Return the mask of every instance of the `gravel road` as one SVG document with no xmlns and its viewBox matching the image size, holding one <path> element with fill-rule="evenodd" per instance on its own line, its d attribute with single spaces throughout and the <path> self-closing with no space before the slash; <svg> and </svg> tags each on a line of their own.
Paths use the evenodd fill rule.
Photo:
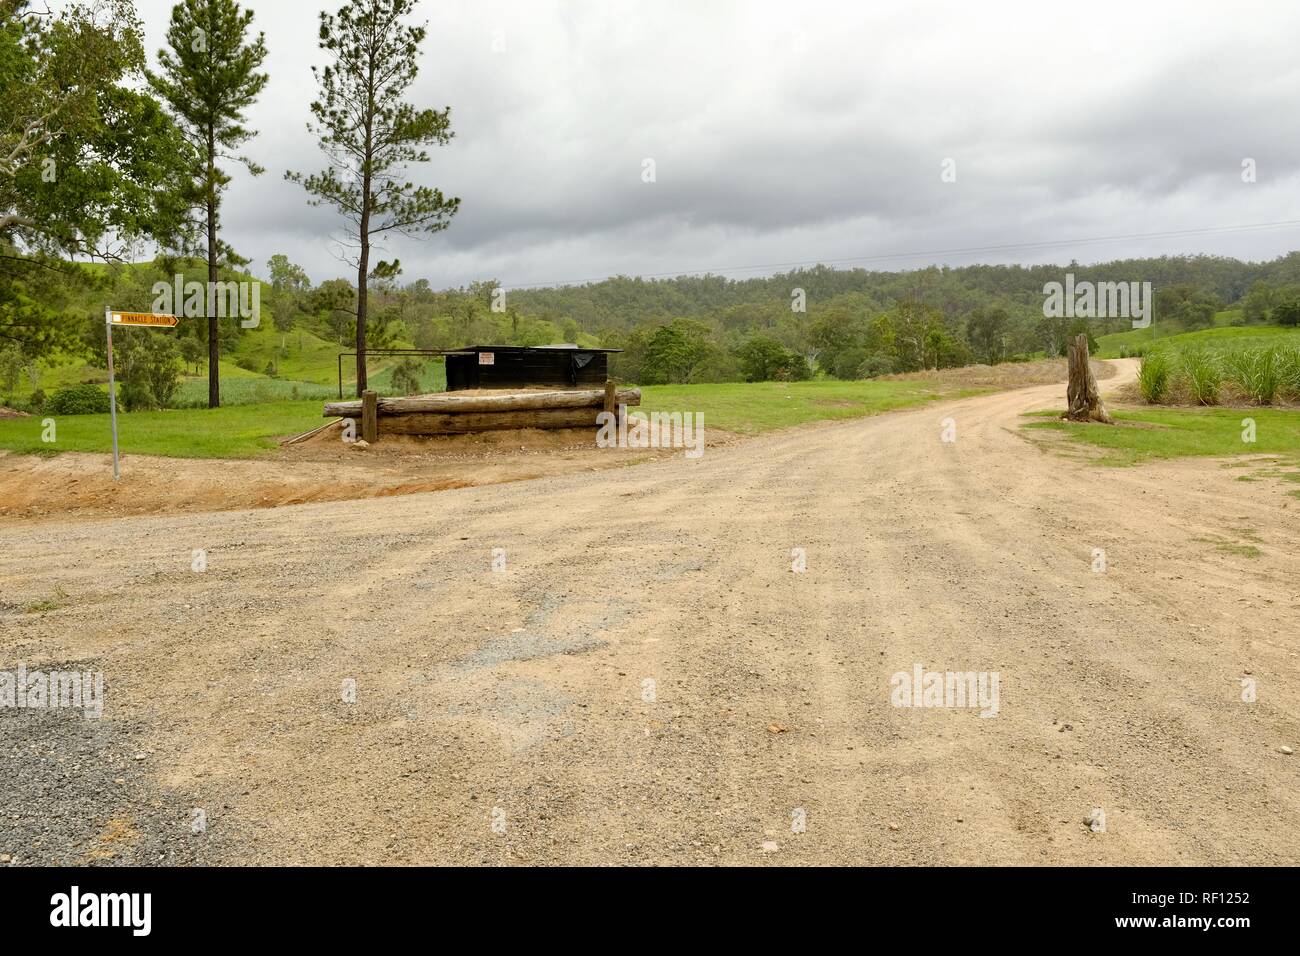
<svg viewBox="0 0 1300 956">
<path fill-rule="evenodd" d="M 625 468 L 411 496 L 206 514 L 11 525 L 0 553 L 0 668 L 68 660 L 97 663 L 106 675 L 104 719 L 62 738 L 28 711 L 0 716 L 6 781 L 49 772 L 23 748 L 48 739 L 107 753 L 146 752 L 134 784 L 152 815 L 133 814 L 130 863 L 168 852 L 193 807 L 204 809 L 211 828 L 194 861 L 282 863 L 1297 864 L 1300 860 L 1299 741 L 1297 504 L 1275 481 L 1237 482 L 1242 470 L 1209 460 L 1106 469 L 1028 441 L 1018 428 L 1023 410 L 1062 405 L 1062 387 L 1050 385 L 798 430 Z M 899 707 L 892 675 L 922 670 L 997 675 L 996 717 L 976 707 Z M 81 791 L 58 805 L 27 783 L 0 788 L 0 820 L 16 807 L 88 818 L 115 813 L 113 773 L 92 771 L 64 783 Z M 30 845 L 39 828 L 0 825 L 0 854 L 38 863 L 56 851 Z M 61 855 L 91 825 L 74 819 L 56 841 Z M 1258 556 L 1212 543 L 1250 541 Z M 1106 386 L 1132 380 L 1131 361 Z"/>
</svg>

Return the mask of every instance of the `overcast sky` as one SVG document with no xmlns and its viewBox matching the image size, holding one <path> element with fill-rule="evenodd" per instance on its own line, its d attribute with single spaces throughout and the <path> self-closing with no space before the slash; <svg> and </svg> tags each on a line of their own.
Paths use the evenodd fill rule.
<svg viewBox="0 0 1300 956">
<path fill-rule="evenodd" d="M 1293 2 L 946 3 L 686 0 L 522 2 L 424 0 L 418 10 L 429 26 L 411 99 L 417 106 L 451 107 L 455 138 L 409 176 L 463 200 L 449 231 L 429 238 L 391 241 L 384 257 L 400 256 L 406 281 L 425 277 L 438 288 L 494 277 L 508 287 L 600 278 L 710 271 L 741 277 L 819 261 L 1300 220 L 1300 4 Z M 267 35 L 269 84 L 248 120 L 259 134 L 246 151 L 268 171 L 257 179 L 237 173 L 226 198 L 225 236 L 264 276 L 267 256 L 280 251 L 306 268 L 314 281 L 347 274 L 332 241 L 342 222 L 332 210 L 308 207 L 303 189 L 282 179 L 285 169 L 315 171 L 324 161 L 306 127 L 317 48 L 315 2 L 254 0 L 255 26 Z M 1300 247 L 1300 227 L 851 263 L 879 268 L 911 268 L 931 263 L 1093 261 L 1128 256 L 1208 252 L 1260 260 Z M 136 0 L 152 55 L 163 40 L 170 0 Z M 1242 159 L 1256 160 L 1257 182 L 1242 183 Z M 645 159 L 654 159 L 656 182 L 642 182 Z M 941 181 L 946 158 L 955 162 L 956 182 Z"/>
</svg>

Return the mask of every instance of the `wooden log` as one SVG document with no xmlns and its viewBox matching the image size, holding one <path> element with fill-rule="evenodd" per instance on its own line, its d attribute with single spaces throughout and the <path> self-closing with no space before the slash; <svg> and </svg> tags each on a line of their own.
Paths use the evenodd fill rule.
<svg viewBox="0 0 1300 956">
<path fill-rule="evenodd" d="M 605 386 L 604 392 L 603 411 L 609 413 L 616 413 L 618 403 L 617 394 L 617 385 L 611 380 L 607 380 Z M 638 404 L 639 402 L 639 391 L 638 393 Z"/>
<path fill-rule="evenodd" d="M 1087 335 L 1081 333 L 1068 345 L 1068 364 L 1067 407 L 1066 418 L 1073 421 L 1096 421 L 1108 424 L 1114 424 L 1100 395 L 1096 380 L 1090 365 Z"/>
<path fill-rule="evenodd" d="M 453 414 L 420 412 L 383 417 L 383 430 L 386 435 L 395 434 L 418 435 L 451 434 L 522 428 L 563 428 L 596 427 L 600 407 L 587 407 L 495 412 L 477 412 Z"/>
<path fill-rule="evenodd" d="M 420 397 L 387 397 L 378 399 L 378 412 L 382 417 L 415 413 L 439 413 L 452 414 L 477 412 L 518 411 L 563 408 L 601 407 L 605 401 L 605 391 L 601 389 L 506 392 L 499 395 L 479 395 L 459 397 L 456 392 Z M 360 417 L 362 409 L 360 401 L 326 402 L 324 413 L 327 417 Z M 616 404 L 640 406 L 641 394 L 638 388 L 616 390 Z"/>
<path fill-rule="evenodd" d="M 378 440 L 378 414 L 377 393 L 372 390 L 365 390 L 362 394 L 362 402 L 361 427 L 362 439 L 372 444 Z"/>
</svg>

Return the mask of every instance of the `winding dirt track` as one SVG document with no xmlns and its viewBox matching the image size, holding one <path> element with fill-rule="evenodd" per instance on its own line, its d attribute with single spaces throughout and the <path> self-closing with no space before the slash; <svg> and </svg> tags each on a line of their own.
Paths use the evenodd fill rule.
<svg viewBox="0 0 1300 956">
<path fill-rule="evenodd" d="M 1236 482 L 1239 471 L 1208 460 L 1110 470 L 1045 451 L 1017 432 L 1023 410 L 1062 405 L 1062 386 L 1027 389 L 796 431 L 623 469 L 404 497 L 201 515 L 7 528 L 0 563 L 9 602 L 38 601 L 60 586 L 70 598 L 62 610 L 8 618 L 0 648 L 8 659 L 101 661 L 109 688 L 107 712 L 146 722 L 158 783 L 207 810 L 211 828 L 238 836 L 232 862 L 419 863 L 1300 863 L 1300 759 L 1280 749 L 1300 746 L 1296 507 L 1275 482 Z M 891 706 L 889 677 L 919 663 L 932 670 L 998 671 L 1000 712 Z M 1205 541 L 1254 541 L 1259 557 L 1221 550 Z M 1095 807 L 1105 811 L 1105 832 L 1090 832 L 1083 821 Z M 1242 702 L 1242 677 L 1257 680 L 1258 701 Z M 792 573 L 792 548 L 806 549 L 807 572 Z M 939 441 L 943 418 L 955 420 L 957 442 Z M 191 572 L 191 552 L 206 549 L 208 571 Z M 1093 548 L 1106 549 L 1107 572 L 1092 573 Z M 506 571 L 491 571 L 492 548 L 505 548 Z M 358 682 L 354 705 L 339 700 L 347 678 Z M 1132 378 L 1131 362 L 1104 388 Z"/>
</svg>

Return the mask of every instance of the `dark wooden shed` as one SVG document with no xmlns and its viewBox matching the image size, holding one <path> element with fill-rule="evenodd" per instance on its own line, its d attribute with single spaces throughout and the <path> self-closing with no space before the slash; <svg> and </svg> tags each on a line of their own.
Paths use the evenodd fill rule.
<svg viewBox="0 0 1300 956">
<path fill-rule="evenodd" d="M 535 387 L 570 388 L 580 386 L 599 387 L 604 385 L 608 377 L 608 354 L 622 350 L 580 347 L 573 345 L 554 345 L 530 347 L 480 345 L 459 350 L 446 356 L 447 391 L 470 389 L 513 389 Z"/>
</svg>

